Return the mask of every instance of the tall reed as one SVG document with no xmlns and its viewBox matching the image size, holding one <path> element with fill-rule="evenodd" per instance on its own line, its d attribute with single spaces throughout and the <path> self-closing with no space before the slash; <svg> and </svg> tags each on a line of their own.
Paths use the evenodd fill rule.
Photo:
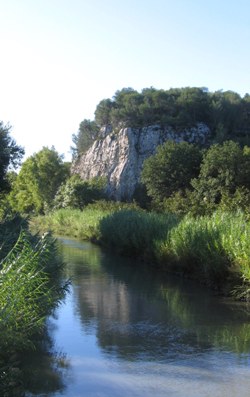
<svg viewBox="0 0 250 397">
<path fill-rule="evenodd" d="M 177 270 L 193 278 L 196 278 L 205 283 L 219 289 L 223 289 L 227 288 L 227 283 L 231 287 L 234 283 L 250 282 L 250 255 L 248 242 L 250 238 L 250 223 L 246 221 L 244 214 L 240 212 L 232 214 L 232 213 L 215 212 L 213 215 L 194 218 L 190 216 L 184 217 L 177 227 L 172 229 L 167 240 L 162 248 L 162 255 L 166 257 L 170 256 L 176 265 Z"/>
<path fill-rule="evenodd" d="M 114 248 L 123 255 L 129 255 L 152 261 L 170 271 L 195 279 L 200 282 L 227 293 L 235 289 L 235 296 L 246 299 L 250 299 L 250 222 L 242 212 L 233 213 L 217 212 L 210 216 L 193 217 L 188 215 L 181 219 L 173 215 L 150 213 L 134 208 L 99 208 L 94 206 L 87 208 L 82 211 L 76 210 L 59 210 L 45 217 L 34 219 L 34 225 L 40 226 L 44 229 L 50 229 L 58 234 L 70 235 L 82 239 L 97 240 L 106 246 Z"/>
<path fill-rule="evenodd" d="M 147 213 L 143 211 L 127 210 L 121 210 L 123 211 L 116 212 L 103 218 L 100 223 L 100 230 L 101 240 L 104 245 L 115 247 L 117 251 L 124 255 L 140 257 L 144 259 L 155 259 L 157 242 L 162 241 L 166 239 L 170 229 L 178 223 L 176 216 L 170 215 L 161 215 L 153 213 Z"/>
<path fill-rule="evenodd" d="M 0 263 L 0 395 L 12 396 L 16 387 L 16 383 L 20 383 L 21 372 L 18 366 L 15 362 L 17 353 L 31 349 L 35 346 L 33 338 L 44 330 L 46 317 L 62 299 L 67 289 L 67 283 L 61 283 L 58 272 L 61 266 L 60 263 L 54 256 L 56 248 L 53 240 L 48 234 L 39 240 L 30 237 L 29 233 L 22 231 L 15 245 L 7 255 Z M 52 281 L 55 271 L 57 272 L 57 281 Z"/>
</svg>

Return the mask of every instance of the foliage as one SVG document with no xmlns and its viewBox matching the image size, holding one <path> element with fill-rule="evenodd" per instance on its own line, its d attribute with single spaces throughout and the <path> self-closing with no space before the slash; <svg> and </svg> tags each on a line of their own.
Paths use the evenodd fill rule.
<svg viewBox="0 0 250 397">
<path fill-rule="evenodd" d="M 242 210 L 245 214 L 246 218 L 250 219 L 250 190 L 244 187 L 237 187 L 234 193 L 230 194 L 227 192 L 222 192 L 221 200 L 219 205 L 218 208 L 223 211 L 237 212 L 238 210 Z"/>
<path fill-rule="evenodd" d="M 246 215 L 250 213 L 250 148 L 246 146 L 242 148 L 236 142 L 230 141 L 225 141 L 224 143 L 211 145 L 209 149 L 201 151 L 196 147 L 185 142 L 179 143 L 180 144 L 169 141 L 159 147 L 155 155 L 145 160 L 141 176 L 142 182 L 144 182 L 148 195 L 153 199 L 152 208 L 160 212 L 169 211 L 178 215 L 184 215 L 188 213 L 195 215 L 200 215 L 211 214 L 216 210 L 220 209 L 225 211 L 241 209 L 244 210 Z"/>
<path fill-rule="evenodd" d="M 65 183 L 61 185 L 55 197 L 54 202 L 54 209 L 65 208 L 70 208 L 83 209 L 87 204 L 92 203 L 97 200 L 105 198 L 106 178 L 94 178 L 90 180 L 84 181 L 76 174 L 68 179 Z"/>
<path fill-rule="evenodd" d="M 47 249 L 45 241 L 34 251 L 26 235 L 22 232 L 19 239 L 14 247 L 1 263 L 0 279 L 1 291 L 0 322 L 1 336 L 0 343 L 3 348 L 8 349 L 25 348 L 30 341 L 30 336 L 39 330 L 43 321 L 48 308 L 52 306 L 52 300 L 51 291 L 47 289 L 48 281 L 48 277 L 42 269 L 40 261 L 44 262 L 45 260 Z"/>
<path fill-rule="evenodd" d="M 144 161 L 141 177 L 142 182 L 145 184 L 148 195 L 153 198 L 156 202 L 161 202 L 166 198 L 179 191 L 183 192 L 190 187 L 191 179 L 199 175 L 199 168 L 201 160 L 201 153 L 199 149 L 193 145 L 186 142 L 177 143 L 172 141 L 168 141 L 163 145 L 158 147 L 156 154 L 150 157 Z"/>
<path fill-rule="evenodd" d="M 130 255 L 149 260 L 153 260 L 167 270 L 187 276 L 227 294 L 238 284 L 237 290 L 241 292 L 241 297 L 249 298 L 246 293 L 250 288 L 250 250 L 249 246 L 250 230 L 250 223 L 246 221 L 244 214 L 240 212 L 230 214 L 221 212 L 215 213 L 211 216 L 199 217 L 186 216 L 181 220 L 169 214 L 157 214 L 134 211 L 121 211 L 109 215 L 100 220 L 100 228 L 101 242 L 110 247 L 115 248 L 124 255 Z"/>
<path fill-rule="evenodd" d="M 67 290 L 67 283 L 61 283 L 60 272 L 63 264 L 57 255 L 57 247 L 54 240 L 48 234 L 39 239 L 26 231 L 27 225 L 19 216 L 1 224 L 1 238 L 4 243 L 1 250 L 0 273 L 0 394 L 6 396 L 22 395 L 22 388 L 20 364 L 20 359 L 22 352 L 29 353 L 39 340 L 39 334 L 44 330 L 46 317 L 59 303 Z M 6 255 L 7 249 L 11 250 Z M 19 233 L 20 228 L 24 229 Z"/>
<path fill-rule="evenodd" d="M 99 127 L 101 127 L 109 124 L 110 122 L 110 114 L 113 107 L 114 106 L 112 100 L 110 99 L 102 99 L 96 108 L 95 113 L 95 121 Z"/>
<path fill-rule="evenodd" d="M 205 203 L 206 207 L 211 207 L 212 209 L 221 202 L 223 196 L 235 196 L 237 189 L 250 190 L 250 157 L 249 152 L 246 148 L 242 150 L 238 144 L 232 141 L 225 141 L 222 145 L 216 144 L 211 146 L 204 155 L 201 165 L 199 177 L 192 180 L 192 185 L 195 191 L 196 200 Z"/>
<path fill-rule="evenodd" d="M 143 260 L 151 261 L 169 271 L 185 275 L 220 291 L 227 294 L 234 290 L 237 297 L 245 299 L 250 299 L 248 292 L 250 288 L 250 223 L 243 212 L 216 212 L 212 215 L 194 217 L 190 215 L 181 218 L 167 213 L 163 214 L 150 213 L 131 207 L 118 207 L 118 203 L 108 208 L 104 206 L 98 208 L 96 203 L 89 206 L 82 211 L 78 210 L 61 209 L 45 216 L 37 217 L 31 220 L 32 229 L 42 231 L 51 230 L 57 234 L 73 236 L 82 239 L 96 241 L 125 255 L 135 256 Z"/>
<path fill-rule="evenodd" d="M 115 247 L 119 253 L 129 256 L 136 256 L 148 260 L 155 259 L 155 250 L 154 252 L 155 241 L 162 241 L 166 238 L 169 231 L 177 222 L 176 217 L 172 215 L 168 216 L 163 216 L 152 213 L 147 213 L 142 211 L 128 210 L 123 210 L 109 215 L 103 218 L 100 223 L 100 231 L 102 243 L 110 247 Z"/>
<path fill-rule="evenodd" d="M 73 157 L 76 157 L 81 154 L 86 152 L 93 143 L 97 138 L 99 129 L 98 126 L 95 121 L 87 120 L 89 119 L 84 119 L 80 124 L 77 134 L 73 134 L 72 139 L 75 146 L 71 148 L 73 153 Z"/>
<path fill-rule="evenodd" d="M 204 87 L 195 87 L 173 88 L 167 90 L 151 88 L 145 88 L 140 92 L 128 87 L 117 91 L 112 99 L 104 99 L 97 105 L 95 113 L 95 121 L 98 126 L 108 125 L 112 125 L 114 130 L 120 126 L 127 127 L 138 127 L 155 124 L 166 125 L 170 125 L 177 129 L 192 126 L 199 122 L 203 122 L 207 123 L 211 130 L 215 140 L 221 142 L 221 139 L 249 139 L 250 106 L 249 95 L 241 98 L 240 95 L 232 91 L 218 91 L 211 93 Z"/>
<path fill-rule="evenodd" d="M 138 211 L 140 207 L 138 206 L 136 202 L 124 202 L 108 200 L 99 200 L 87 205 L 86 209 L 91 210 L 99 210 L 108 212 L 112 213 L 118 211 L 127 209 L 128 210 L 135 209 L 133 210 L 138 209 Z"/>
<path fill-rule="evenodd" d="M 15 140 L 10 137 L 11 128 L 9 125 L 5 125 L 1 120 L 0 123 L 0 196 L 4 192 L 8 191 L 10 187 L 9 181 L 7 176 L 7 172 L 10 166 L 11 167 L 15 168 L 19 165 L 22 158 L 24 154 L 24 149 L 16 144 Z"/>
<path fill-rule="evenodd" d="M 101 219 L 105 216 L 114 212 L 126 209 L 138 209 L 137 205 L 133 203 L 126 203 L 100 200 L 86 206 L 83 210 L 66 208 L 53 211 L 44 216 L 37 216 L 30 219 L 29 224 L 33 233 L 39 232 L 40 234 L 50 230 L 57 235 L 72 236 L 82 239 L 84 239 L 96 241 L 100 239 L 100 235 L 99 224 Z"/>
<path fill-rule="evenodd" d="M 17 214 L 15 215 L 10 215 L 6 217 L 2 220 L 0 222 L 0 260 L 2 260 L 11 250 L 16 243 L 20 234 L 22 230 L 27 230 L 28 228 L 28 224 L 27 220 L 21 217 L 21 216 Z"/>
<path fill-rule="evenodd" d="M 61 156 L 52 148 L 50 149 L 45 146 L 42 150 L 30 157 L 24 162 L 20 171 L 16 179 L 13 184 L 13 188 L 9 198 L 11 206 L 13 210 L 25 214 L 33 212 L 36 213 L 43 213 L 52 206 L 54 197 L 59 187 L 65 180 L 68 175 L 68 166 L 64 164 Z"/>
<path fill-rule="evenodd" d="M 39 216 L 35 217 L 30 220 L 30 227 L 33 232 L 43 233 L 49 230 L 58 235 L 71 236 L 76 237 L 80 239 L 91 240 L 95 241 L 99 239 L 100 235 L 99 230 L 99 220 L 109 212 L 97 209 L 85 209 L 82 211 L 78 209 L 58 209 L 43 216 Z"/>
<path fill-rule="evenodd" d="M 157 211 L 162 212 L 172 213 L 177 215 L 179 216 L 183 216 L 188 213 L 193 212 L 191 211 L 195 212 L 193 204 L 193 195 L 191 191 L 187 189 L 184 191 L 180 191 L 175 192 L 169 197 L 164 199 L 162 202 L 158 203 L 154 203 L 154 207 Z"/>
</svg>

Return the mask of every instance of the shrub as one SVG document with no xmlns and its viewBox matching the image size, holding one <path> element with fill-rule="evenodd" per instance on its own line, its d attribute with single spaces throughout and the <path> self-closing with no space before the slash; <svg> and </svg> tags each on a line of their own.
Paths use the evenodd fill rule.
<svg viewBox="0 0 250 397">
<path fill-rule="evenodd" d="M 94 178 L 88 181 L 83 181 L 77 174 L 67 180 L 65 184 L 61 185 L 55 197 L 54 202 L 54 209 L 64 208 L 83 209 L 87 204 L 92 203 L 97 200 L 103 199 L 105 198 L 105 194 L 104 190 L 106 185 L 106 178 Z"/>
</svg>

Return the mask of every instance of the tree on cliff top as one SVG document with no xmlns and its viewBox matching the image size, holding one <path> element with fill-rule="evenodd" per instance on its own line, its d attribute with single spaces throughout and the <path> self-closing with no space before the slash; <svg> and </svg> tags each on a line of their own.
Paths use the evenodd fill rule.
<svg viewBox="0 0 250 397">
<path fill-rule="evenodd" d="M 120 126 L 127 127 L 141 127 L 155 124 L 170 125 L 176 128 L 180 128 L 193 126 L 199 122 L 205 122 L 210 128 L 212 133 L 216 134 L 217 129 L 224 130 L 227 137 L 234 136 L 238 134 L 243 135 L 249 134 L 250 126 L 250 101 L 247 95 L 242 99 L 239 94 L 232 91 L 218 91 L 211 93 L 205 87 L 195 87 L 173 88 L 167 90 L 151 88 L 146 88 L 139 92 L 130 87 L 116 91 L 112 99 L 105 99 L 100 101 L 96 108 L 95 115 L 95 122 L 99 127 L 110 124 L 115 129 Z"/>
<path fill-rule="evenodd" d="M 72 135 L 72 139 L 75 146 L 71 148 L 73 155 L 74 158 L 81 154 L 85 153 L 91 146 L 98 136 L 99 128 L 95 121 L 87 120 L 89 119 L 85 119 L 79 124 L 79 129 L 77 133 Z"/>
</svg>

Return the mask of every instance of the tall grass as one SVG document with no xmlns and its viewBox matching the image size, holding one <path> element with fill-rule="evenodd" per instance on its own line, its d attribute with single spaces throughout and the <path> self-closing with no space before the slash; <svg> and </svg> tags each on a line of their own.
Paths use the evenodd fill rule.
<svg viewBox="0 0 250 397">
<path fill-rule="evenodd" d="M 19 215 L 11 216 L 11 215 L 7 217 L 6 217 L 0 221 L 0 260 L 4 258 L 13 247 L 15 244 L 18 238 L 21 231 L 22 230 L 27 230 L 28 226 L 28 224 L 27 220 L 23 218 Z"/>
<path fill-rule="evenodd" d="M 6 396 L 21 395 L 21 389 L 15 387 L 20 383 L 21 373 L 18 362 L 16 363 L 17 358 L 20 353 L 34 348 L 34 337 L 44 330 L 46 316 L 51 312 L 64 296 L 67 289 L 67 283 L 61 283 L 60 279 L 59 272 L 62 267 L 62 262 L 56 258 L 56 246 L 54 241 L 49 234 L 40 239 L 33 237 L 26 231 L 22 231 L 19 236 L 16 242 L 10 251 L 0 262 L 0 395 Z M 8 231 L 9 225 L 7 222 L 6 228 Z M 15 235 L 15 229 L 13 229 L 13 235 Z M 10 246 L 7 240 L 6 246 Z M 10 244 L 13 245 L 12 239 Z M 56 273 L 57 279 L 54 278 Z"/>
<path fill-rule="evenodd" d="M 100 226 L 101 240 L 106 245 L 117 248 L 120 253 L 137 256 L 146 259 L 153 259 L 166 269 L 197 280 L 203 283 L 226 293 L 237 285 L 236 294 L 248 299 L 248 290 L 250 283 L 250 224 L 241 212 L 232 214 L 219 212 L 212 215 L 195 218 L 191 216 L 187 216 L 178 221 L 177 217 L 134 211 L 122 211 L 102 219 Z"/>
<path fill-rule="evenodd" d="M 83 211 L 76 209 L 59 209 L 45 216 L 41 216 L 31 219 L 30 224 L 31 231 L 45 232 L 49 230 L 57 235 L 73 236 L 84 240 L 96 240 L 100 237 L 99 226 L 100 221 L 105 214 L 106 213 L 98 209 L 86 209 Z"/>
<path fill-rule="evenodd" d="M 143 211 L 127 210 L 122 210 L 105 217 L 101 220 L 100 229 L 101 240 L 104 245 L 116 247 L 117 251 L 124 255 L 131 256 L 136 256 L 147 260 L 151 260 L 155 259 L 156 247 L 157 242 L 162 241 L 166 239 L 170 229 L 177 224 L 177 218 L 172 215 L 161 215 L 153 213 L 147 213 Z"/>
<path fill-rule="evenodd" d="M 217 212 L 210 216 L 193 217 L 188 215 L 181 219 L 173 215 L 149 213 L 135 208 L 100 208 L 94 206 L 82 210 L 59 210 L 45 217 L 35 219 L 32 225 L 45 230 L 49 229 L 58 234 L 70 235 L 82 239 L 97 240 L 104 245 L 116 250 L 124 255 L 133 256 L 152 261 L 170 271 L 189 277 L 226 293 L 234 289 L 237 297 L 246 299 L 250 299 L 250 222 L 242 212 L 231 213 Z"/>
<path fill-rule="evenodd" d="M 49 230 L 58 235 L 72 236 L 80 239 L 96 241 L 100 239 L 100 232 L 99 228 L 100 222 L 103 217 L 118 211 L 125 209 L 133 208 L 134 210 L 138 207 L 133 203 L 114 202 L 110 201 L 101 200 L 97 202 L 86 206 L 83 211 L 79 209 L 62 209 L 56 210 L 44 216 L 39 216 L 35 217 L 30 220 L 30 228 L 32 232 L 38 232 L 43 233 Z"/>
<path fill-rule="evenodd" d="M 220 289 L 226 287 L 226 283 L 234 282 L 238 282 L 240 278 L 246 282 L 250 281 L 249 273 L 250 269 L 250 255 L 248 242 L 250 237 L 250 223 L 246 221 L 244 214 L 239 212 L 234 214 L 217 212 L 210 216 L 194 218 L 187 216 L 179 223 L 178 227 L 171 231 L 168 241 L 165 245 L 166 253 L 169 252 L 182 271 L 200 279 L 201 281 Z"/>
<path fill-rule="evenodd" d="M 48 289 L 49 277 L 41 267 L 40 262 L 45 260 L 47 245 L 46 238 L 35 251 L 31 246 L 31 243 L 23 232 L 14 247 L 7 256 L 1 263 L 0 280 L 0 290 L 1 294 L 0 309 L 0 345 L 7 350 L 26 347 L 30 342 L 29 338 L 42 326 L 48 308 L 52 307 L 53 299 L 52 289 Z"/>
</svg>

